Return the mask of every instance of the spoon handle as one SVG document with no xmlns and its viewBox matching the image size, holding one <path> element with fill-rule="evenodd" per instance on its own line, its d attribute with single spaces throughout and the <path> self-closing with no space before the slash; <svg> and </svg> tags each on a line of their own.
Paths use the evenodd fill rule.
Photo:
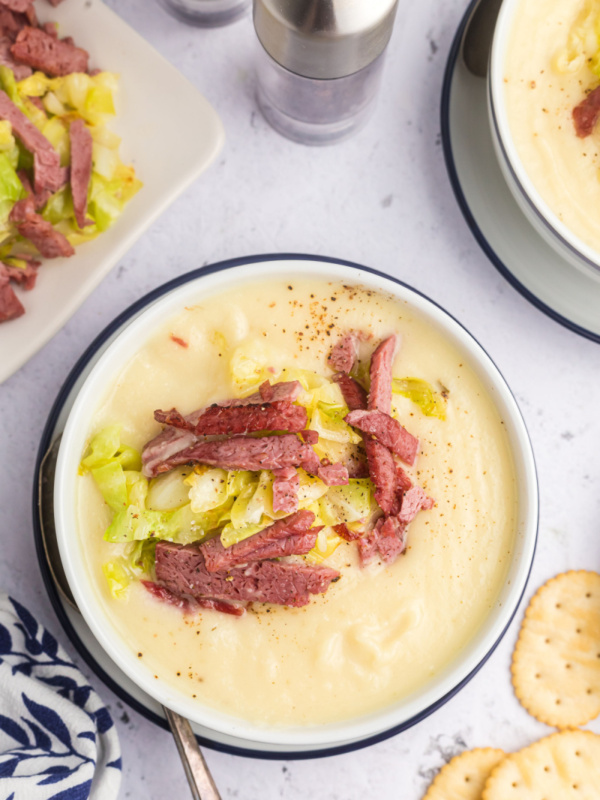
<svg viewBox="0 0 600 800">
<path fill-rule="evenodd" d="M 54 442 L 43 458 L 38 478 L 38 508 L 40 527 L 46 559 L 53 581 L 63 597 L 74 609 L 78 610 L 63 569 L 57 542 L 53 503 L 54 476 L 60 440 L 60 435 Z M 168 709 L 163 707 L 169 725 L 182 761 L 194 800 L 222 800 L 194 735 L 189 721 Z"/>
<path fill-rule="evenodd" d="M 193 800 L 222 800 L 193 732 L 188 720 L 163 706 L 164 712 L 174 738 L 192 793 Z"/>
</svg>

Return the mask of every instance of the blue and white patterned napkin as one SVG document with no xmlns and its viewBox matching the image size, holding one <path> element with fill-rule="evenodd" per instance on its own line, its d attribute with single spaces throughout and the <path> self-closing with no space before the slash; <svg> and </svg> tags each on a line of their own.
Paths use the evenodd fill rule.
<svg viewBox="0 0 600 800">
<path fill-rule="evenodd" d="M 108 710 L 54 637 L 38 623 L 29 611 L 16 601 L 4 594 L 0 594 L 0 800 L 116 800 L 121 778 L 121 754 L 117 733 Z"/>
</svg>

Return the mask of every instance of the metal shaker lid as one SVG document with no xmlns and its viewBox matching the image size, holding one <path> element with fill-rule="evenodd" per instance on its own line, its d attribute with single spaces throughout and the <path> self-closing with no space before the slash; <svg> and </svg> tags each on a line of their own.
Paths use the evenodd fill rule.
<svg viewBox="0 0 600 800">
<path fill-rule="evenodd" d="M 260 42 L 273 59 L 290 71 L 309 78 L 324 79 L 338 78 L 355 73 L 372 62 L 385 48 L 391 35 L 398 0 L 254 0 L 253 11 L 255 29 Z"/>
</svg>

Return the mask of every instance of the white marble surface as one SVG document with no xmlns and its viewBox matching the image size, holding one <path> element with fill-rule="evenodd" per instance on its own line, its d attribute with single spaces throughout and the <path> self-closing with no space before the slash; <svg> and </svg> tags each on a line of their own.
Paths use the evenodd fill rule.
<svg viewBox="0 0 600 800">
<path fill-rule="evenodd" d="M 516 394 L 530 431 L 538 464 L 541 499 L 540 541 L 528 595 L 547 577 L 569 568 L 597 568 L 600 554 L 600 347 L 564 329 L 540 313 L 515 292 L 485 259 L 462 218 L 447 179 L 440 144 L 439 99 L 445 59 L 465 4 L 462 0 L 402 0 L 376 116 L 355 139 L 330 149 L 307 149 L 280 138 L 262 119 L 253 100 L 253 31 L 249 18 L 222 30 L 191 30 L 173 20 L 153 0 L 110 0 L 110 5 L 195 83 L 221 113 L 228 136 L 225 151 L 209 171 L 155 223 L 58 335 L 0 389 L 0 534 L 1 538 L 0 587 L 30 606 L 73 652 L 49 605 L 36 563 L 31 526 L 31 491 L 35 451 L 52 401 L 79 354 L 117 313 L 157 284 L 193 268 L 230 257 L 267 252 L 311 252 L 361 262 L 400 277 L 442 304 L 466 325 L 493 357 Z M 518 627 L 514 624 L 486 666 L 458 696 L 419 725 L 377 746 L 336 758 L 296 762 L 258 761 L 207 751 L 207 758 L 224 798 L 255 800 L 276 798 L 418 800 L 431 777 L 450 756 L 466 747 L 489 745 L 513 750 L 550 731 L 529 717 L 514 698 L 509 681 L 509 660 Z M 124 754 L 123 798 L 188 797 L 187 787 L 170 737 L 117 700 L 92 674 L 90 678 L 117 718 Z"/>
</svg>

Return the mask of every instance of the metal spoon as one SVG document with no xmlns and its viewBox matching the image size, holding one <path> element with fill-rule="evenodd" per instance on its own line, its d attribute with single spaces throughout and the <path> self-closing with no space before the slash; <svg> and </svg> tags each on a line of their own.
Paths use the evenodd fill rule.
<svg viewBox="0 0 600 800">
<path fill-rule="evenodd" d="M 59 436 L 46 453 L 41 463 L 38 479 L 38 508 L 40 527 L 47 564 L 55 585 L 66 602 L 74 609 L 79 611 L 66 577 L 60 556 L 56 534 L 53 496 L 56 465 L 61 436 Z M 163 710 L 177 746 L 194 800 L 222 800 L 188 720 L 163 706 Z"/>
<path fill-rule="evenodd" d="M 496 22 L 503 0 L 480 0 L 475 5 L 467 22 L 462 42 L 462 56 L 467 69 L 474 75 L 478 77 L 486 77 L 493 36 Z"/>
</svg>

